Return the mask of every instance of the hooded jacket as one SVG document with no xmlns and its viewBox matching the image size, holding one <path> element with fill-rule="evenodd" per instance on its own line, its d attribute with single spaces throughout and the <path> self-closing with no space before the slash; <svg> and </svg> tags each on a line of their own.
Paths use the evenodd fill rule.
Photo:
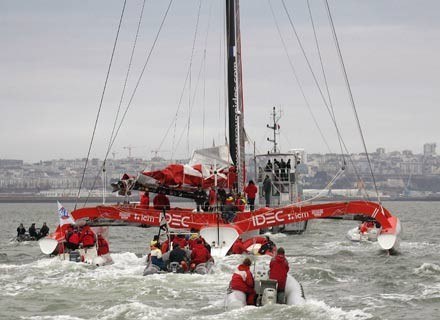
<svg viewBox="0 0 440 320">
<path fill-rule="evenodd" d="M 255 292 L 254 287 L 254 279 L 249 267 L 243 264 L 241 264 L 234 273 L 230 282 L 230 288 L 233 290 L 237 290 L 246 293 L 253 293 Z"/>
<path fill-rule="evenodd" d="M 272 259 L 270 263 L 270 267 L 269 278 L 273 280 L 277 280 L 278 282 L 278 290 L 284 290 L 286 284 L 287 274 L 289 270 L 289 265 L 284 255 L 280 254 L 278 254 Z"/>
</svg>

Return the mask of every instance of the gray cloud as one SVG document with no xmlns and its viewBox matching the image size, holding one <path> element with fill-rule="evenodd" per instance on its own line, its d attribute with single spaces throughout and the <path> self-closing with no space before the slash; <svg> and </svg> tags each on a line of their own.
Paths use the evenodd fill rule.
<svg viewBox="0 0 440 320">
<path fill-rule="evenodd" d="M 0 55 L 0 158 L 17 158 L 33 162 L 42 159 L 83 157 L 86 153 L 122 4 L 122 1 L 97 1 L 82 3 L 62 1 L 2 1 L 0 5 L 0 37 L 3 46 Z M 439 108 L 440 36 L 437 15 L 440 5 L 437 1 L 330 1 L 334 19 L 367 142 L 371 151 L 380 146 L 390 149 L 411 149 L 420 152 L 423 143 L 440 141 L 437 123 L 440 113 Z M 282 148 L 302 147 L 311 152 L 327 152 L 326 148 L 315 127 L 294 80 L 274 26 L 266 1 L 241 1 L 243 44 L 246 129 L 263 153 L 267 149 L 265 128 L 272 106 L 282 106 L 284 113 L 282 120 Z M 122 146 L 133 145 L 133 155 L 150 158 L 151 151 L 157 148 L 175 114 L 189 62 L 198 1 L 176 1 L 173 7 L 147 71 L 114 148 L 121 157 L 128 153 Z M 189 149 L 211 144 L 214 139 L 219 144 L 224 140 L 223 85 L 220 58 L 223 2 L 212 3 L 212 17 L 207 49 L 206 76 L 201 78 L 192 109 L 190 135 L 186 133 L 189 97 L 186 90 L 176 127 L 166 139 L 162 149 L 171 152 L 174 138 L 176 156 L 186 156 L 189 136 Z M 129 1 L 96 140 L 93 155 L 102 158 L 106 149 L 128 61 L 141 1 Z M 361 152 L 360 141 L 349 104 L 321 1 L 312 1 L 314 13 L 338 120 L 351 151 Z M 334 130 L 303 60 L 278 1 L 272 1 L 291 54 L 314 113 L 330 141 L 333 151 L 338 151 Z M 166 6 L 165 1 L 148 2 L 128 89 L 130 93 Z M 315 70 L 319 68 L 305 2 L 287 2 Z M 208 18 L 209 2 L 204 1 L 192 72 L 193 95 L 202 59 Z M 203 137 L 202 113 L 205 112 L 205 137 Z M 203 107 L 203 81 L 207 84 Z"/>
</svg>

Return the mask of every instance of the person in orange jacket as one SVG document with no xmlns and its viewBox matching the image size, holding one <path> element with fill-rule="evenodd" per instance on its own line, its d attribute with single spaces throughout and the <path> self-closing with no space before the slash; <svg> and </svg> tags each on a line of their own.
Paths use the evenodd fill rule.
<svg viewBox="0 0 440 320">
<path fill-rule="evenodd" d="M 239 265 L 234 273 L 230 282 L 229 287 L 231 290 L 235 290 L 240 291 L 246 294 L 246 300 L 248 305 L 255 305 L 256 293 L 254 287 L 254 279 L 252 274 L 250 270 L 250 267 L 252 263 L 249 258 L 245 258 L 242 264 Z"/>
</svg>

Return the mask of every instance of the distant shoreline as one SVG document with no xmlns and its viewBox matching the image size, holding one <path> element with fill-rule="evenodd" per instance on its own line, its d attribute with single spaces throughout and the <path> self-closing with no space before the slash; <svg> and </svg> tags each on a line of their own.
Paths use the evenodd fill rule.
<svg viewBox="0 0 440 320">
<path fill-rule="evenodd" d="M 0 196 L 0 203 L 55 203 L 58 201 L 61 203 L 75 203 L 77 199 L 74 197 L 48 197 L 24 195 L 9 195 L 7 196 Z M 440 197 L 393 197 L 391 198 L 386 198 L 380 199 L 385 202 L 388 201 L 440 201 Z M 362 198 L 353 198 L 335 197 L 330 198 L 322 198 L 314 202 L 333 201 L 345 201 L 366 200 Z M 107 204 L 115 204 L 124 202 L 125 198 L 123 197 L 110 196 L 105 199 Z M 91 197 L 88 199 L 88 203 L 102 203 L 103 197 Z M 187 202 L 192 200 L 177 198 L 172 198 L 171 201 L 174 202 Z M 139 197 L 130 197 L 127 199 L 131 202 L 135 202 L 139 201 Z M 83 203 L 87 199 L 84 197 L 78 198 L 78 203 Z"/>
</svg>

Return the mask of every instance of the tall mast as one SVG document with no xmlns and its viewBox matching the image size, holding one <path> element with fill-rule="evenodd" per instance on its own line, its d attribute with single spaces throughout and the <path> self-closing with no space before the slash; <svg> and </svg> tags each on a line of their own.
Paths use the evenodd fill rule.
<svg viewBox="0 0 440 320">
<path fill-rule="evenodd" d="M 244 178 L 245 154 L 244 141 L 245 137 L 244 128 L 243 98 L 242 87 L 242 74 L 240 33 L 239 10 L 238 0 L 226 0 L 226 20 L 227 42 L 227 52 L 228 106 L 229 132 L 229 139 L 230 151 L 232 159 L 237 171 L 237 187 L 238 191 L 242 191 L 244 184 Z"/>
</svg>

